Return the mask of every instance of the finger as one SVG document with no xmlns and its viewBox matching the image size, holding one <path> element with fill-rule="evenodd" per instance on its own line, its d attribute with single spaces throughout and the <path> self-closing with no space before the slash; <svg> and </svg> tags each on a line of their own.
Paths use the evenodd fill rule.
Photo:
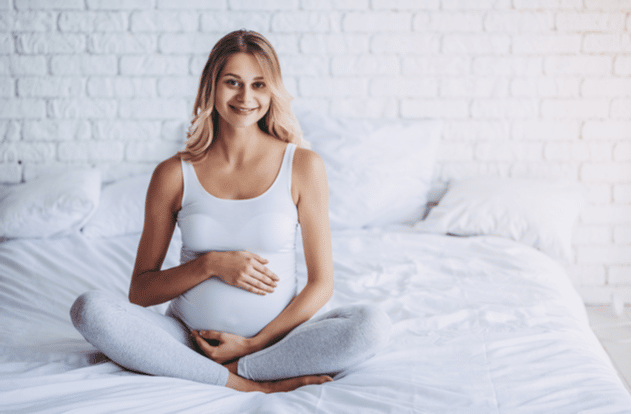
<svg viewBox="0 0 632 414">
<path fill-rule="evenodd" d="M 261 265 L 255 265 L 254 268 L 256 270 L 265 277 L 259 279 L 263 282 L 271 286 L 275 287 L 277 282 L 280 280 L 278 276 L 271 271 L 268 267 Z"/>
<path fill-rule="evenodd" d="M 265 275 L 263 275 L 259 273 L 257 276 L 253 275 L 249 275 L 249 278 L 243 281 L 259 289 L 268 293 L 273 293 L 276 286 L 276 284 L 272 285 L 269 285 L 265 283 L 260 279 L 265 278 Z"/>
<path fill-rule="evenodd" d="M 267 264 L 269 262 L 268 260 L 263 258 L 255 253 L 249 252 L 248 252 L 251 256 L 251 257 L 255 259 L 259 262 L 263 264 Z"/>
<path fill-rule="evenodd" d="M 198 346 L 202 351 L 205 355 L 211 359 L 213 359 L 213 355 L 215 350 L 215 347 L 211 346 L 207 341 L 196 333 L 194 333 L 194 339 L 195 339 Z"/>
<path fill-rule="evenodd" d="M 207 339 L 216 340 L 221 342 L 221 333 L 213 330 L 199 330 L 201 331 L 198 331 L 200 337 Z"/>
<path fill-rule="evenodd" d="M 251 280 L 241 280 L 238 286 L 239 287 L 245 290 L 262 296 L 268 294 L 266 293 L 271 293 L 264 290 L 253 284 L 252 284 Z"/>
</svg>

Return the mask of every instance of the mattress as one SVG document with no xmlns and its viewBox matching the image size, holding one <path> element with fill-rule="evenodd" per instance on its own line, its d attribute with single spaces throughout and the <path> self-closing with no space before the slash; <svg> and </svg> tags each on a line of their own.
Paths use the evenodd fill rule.
<svg viewBox="0 0 632 414">
<path fill-rule="evenodd" d="M 90 289 L 104 289 L 126 297 L 139 234 L 107 238 L 88 238 L 79 233 L 51 240 L 21 239 L 0 242 L 0 413 L 118 412 L 191 413 L 506 413 L 630 413 L 630 397 L 588 324 L 584 306 L 561 265 L 540 251 L 509 239 L 490 236 L 462 237 L 416 233 L 411 227 L 393 226 L 381 228 L 333 232 L 335 294 L 320 312 L 354 303 L 373 303 L 387 312 L 394 324 L 388 347 L 369 360 L 335 376 L 333 382 L 302 387 L 291 392 L 272 394 L 238 392 L 231 389 L 172 378 L 150 376 L 126 371 L 104 357 L 74 330 L 67 313 L 76 296 Z M 175 235 L 163 267 L 177 266 L 180 245 Z M 299 260 L 299 287 L 306 283 L 305 264 Z M 164 312 L 165 304 L 153 308 Z"/>
</svg>

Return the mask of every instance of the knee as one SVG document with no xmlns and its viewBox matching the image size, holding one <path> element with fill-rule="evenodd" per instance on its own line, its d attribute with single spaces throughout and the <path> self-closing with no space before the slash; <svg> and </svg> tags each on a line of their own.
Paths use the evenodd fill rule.
<svg viewBox="0 0 632 414">
<path fill-rule="evenodd" d="M 112 303 L 112 299 L 108 293 L 100 291 L 89 291 L 79 296 L 70 308 L 70 317 L 72 322 L 76 329 L 82 332 L 84 327 L 90 324 L 98 315 L 103 314 L 104 307 Z"/>
<path fill-rule="evenodd" d="M 367 351 L 374 353 L 386 346 L 390 338 L 391 326 L 391 321 L 387 313 L 375 306 L 369 305 L 357 305 L 353 307 L 354 319 L 356 330 L 360 337 L 358 338 L 366 347 Z"/>
</svg>

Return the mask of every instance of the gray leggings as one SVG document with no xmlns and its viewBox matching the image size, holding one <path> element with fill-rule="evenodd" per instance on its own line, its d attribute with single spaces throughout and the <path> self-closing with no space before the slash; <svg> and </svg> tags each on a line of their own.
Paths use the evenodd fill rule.
<svg viewBox="0 0 632 414">
<path fill-rule="evenodd" d="M 71 319 L 75 327 L 88 341 L 116 363 L 129 370 L 153 375 L 174 377 L 216 385 L 225 385 L 229 374 L 228 369 L 196 351 L 188 328 L 177 318 L 168 312 L 164 315 L 131 303 L 107 292 L 91 291 L 79 296 L 70 310 Z M 390 320 L 386 314 L 376 307 L 365 305 L 356 305 L 335 309 L 298 326 L 277 343 L 258 352 L 242 357 L 238 363 L 238 375 L 255 381 L 274 380 L 314 374 L 333 374 L 344 370 L 369 358 L 387 343 L 390 331 Z"/>
</svg>

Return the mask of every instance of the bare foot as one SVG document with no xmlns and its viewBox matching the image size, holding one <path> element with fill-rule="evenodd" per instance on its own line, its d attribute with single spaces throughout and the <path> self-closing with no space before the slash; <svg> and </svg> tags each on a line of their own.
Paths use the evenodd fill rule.
<svg viewBox="0 0 632 414">
<path fill-rule="evenodd" d="M 310 375 L 274 381 L 264 381 L 258 382 L 245 379 L 230 372 L 226 386 L 233 389 L 246 392 L 257 391 L 267 393 L 292 391 L 293 390 L 306 385 L 319 384 L 332 381 L 332 378 L 326 375 Z"/>
</svg>

